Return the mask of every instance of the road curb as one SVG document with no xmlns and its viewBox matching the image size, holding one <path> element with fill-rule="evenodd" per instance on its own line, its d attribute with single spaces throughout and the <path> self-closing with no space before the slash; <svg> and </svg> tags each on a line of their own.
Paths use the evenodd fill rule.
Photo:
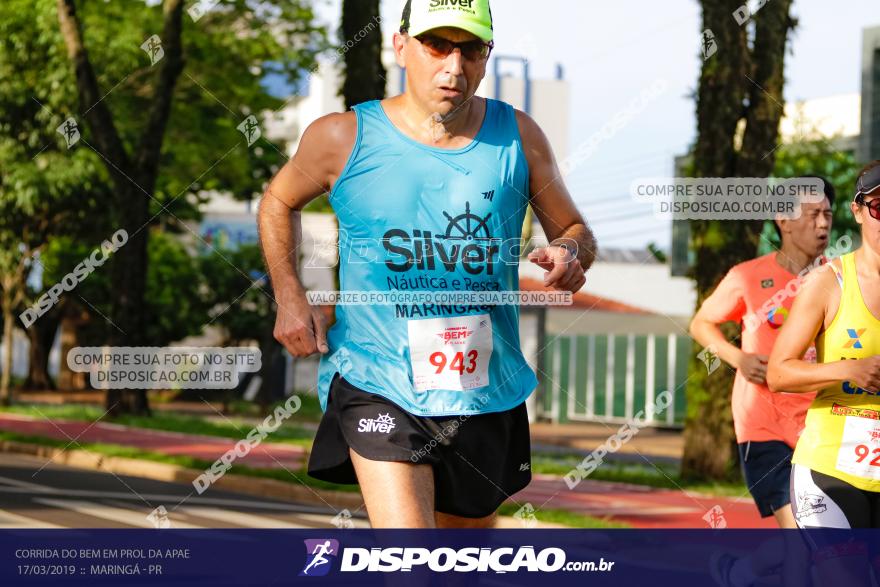
<svg viewBox="0 0 880 587">
<path fill-rule="evenodd" d="M 102 455 L 81 449 L 62 450 L 58 448 L 18 441 L 0 440 L 0 451 L 41 457 L 58 464 L 79 468 L 144 478 L 161 481 L 191 484 L 203 471 L 166 463 L 161 463 L 140 459 Z M 281 481 L 227 473 L 211 486 L 224 491 L 243 493 L 260 497 L 299 502 L 331 508 L 338 511 L 343 509 L 356 510 L 364 507 L 360 492 L 345 492 L 321 489 L 304 485 L 296 485 Z"/>
<path fill-rule="evenodd" d="M 203 471 L 166 463 L 161 463 L 140 459 L 100 455 L 83 449 L 65 449 L 18 441 L 0 440 L 0 452 L 22 454 L 44 458 L 54 463 L 77 468 L 137 477 L 160 481 L 191 484 Z M 211 486 L 224 491 L 242 493 L 259 497 L 290 501 L 329 508 L 337 512 L 347 509 L 351 512 L 365 511 L 364 502 L 360 492 L 345 492 L 322 489 L 304 485 L 296 485 L 272 479 L 266 479 L 234 474 L 226 474 Z M 511 516 L 498 516 L 496 529 L 512 528 L 523 529 L 523 522 Z M 569 528 L 564 525 L 535 521 L 528 526 L 539 528 Z"/>
</svg>

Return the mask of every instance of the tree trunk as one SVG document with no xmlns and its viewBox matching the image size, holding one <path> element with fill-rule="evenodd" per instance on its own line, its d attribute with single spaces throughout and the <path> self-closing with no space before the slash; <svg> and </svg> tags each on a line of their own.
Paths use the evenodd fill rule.
<svg viewBox="0 0 880 587">
<path fill-rule="evenodd" d="M 754 15 L 755 39 L 753 49 L 748 48 L 747 26 L 739 25 L 731 15 L 741 4 L 741 0 L 701 0 L 704 28 L 713 31 L 718 51 L 703 62 L 697 98 L 698 137 L 694 151 L 694 176 L 699 177 L 768 177 L 773 169 L 782 107 L 784 57 L 787 35 L 795 24 L 789 15 L 791 0 L 768 2 Z M 704 364 L 696 356 L 702 349 L 695 344 L 686 392 L 688 410 L 686 422 L 682 473 L 685 477 L 719 479 L 730 477 L 734 471 L 736 451 L 730 404 L 734 370 L 722 367 L 709 374 Z M 692 221 L 691 226 L 691 244 L 696 254 L 694 270 L 698 308 L 732 266 L 755 256 L 763 221 Z M 738 338 L 739 328 L 727 325 L 721 329 L 729 339 Z"/>
<path fill-rule="evenodd" d="M 347 49 L 344 54 L 345 67 L 344 80 L 341 90 L 347 109 L 360 103 L 385 97 L 386 87 L 386 71 L 381 59 L 382 45 L 382 38 L 380 22 L 380 0 L 343 0 L 342 10 L 341 37 L 342 46 Z"/>
<path fill-rule="evenodd" d="M 11 384 L 11 378 L 13 362 L 13 352 L 14 318 L 12 304 L 4 300 L 2 311 L 3 311 L 3 340 L 4 350 L 2 374 L 0 374 L 0 405 L 8 406 L 12 404 L 13 398 Z"/>
<path fill-rule="evenodd" d="M 70 391 L 88 389 L 87 373 L 74 371 L 68 367 L 66 359 L 71 349 L 80 346 L 80 337 L 79 330 L 80 326 L 88 321 L 90 317 L 77 303 L 67 304 L 61 318 L 61 358 L 59 372 L 58 386 L 60 390 Z"/>
<path fill-rule="evenodd" d="M 120 207 L 124 210 L 122 226 L 130 236 L 128 242 L 114 254 L 111 263 L 111 278 L 115 296 L 112 310 L 109 341 L 111 346 L 128 347 L 142 346 L 146 343 L 143 301 L 143 293 L 146 287 L 148 228 L 139 229 L 148 222 L 149 200 L 137 187 L 132 186 L 120 196 L 128 200 L 130 205 Z M 106 396 L 105 407 L 111 417 L 122 414 L 147 415 L 151 414 L 146 389 L 109 389 Z"/>
<path fill-rule="evenodd" d="M 170 112 L 175 85 L 184 67 L 181 36 L 184 0 L 166 0 L 163 4 L 163 29 L 161 34 L 165 55 L 157 71 L 155 90 L 142 135 L 131 157 L 127 153 L 99 86 L 82 37 L 81 23 L 77 15 L 74 0 L 57 0 L 59 23 L 69 57 L 75 71 L 81 109 L 108 169 L 117 193 L 116 209 L 121 225 L 128 233 L 129 241 L 113 256 L 111 277 L 114 295 L 109 342 L 114 346 L 141 346 L 145 341 L 143 305 L 146 278 L 149 200 L 152 196 L 158 172 L 161 149 Z M 123 413 L 150 414 L 146 390 L 109 390 L 106 399 L 106 408 L 111 416 Z"/>
<path fill-rule="evenodd" d="M 268 337 L 264 337 L 261 346 L 261 361 L 260 378 L 261 376 L 260 388 L 257 395 L 257 401 L 261 414 L 269 415 L 271 406 L 275 400 L 275 396 L 272 392 L 280 386 L 280 381 L 276 374 L 275 365 L 283 347 L 277 342 L 273 336 Z"/>
<path fill-rule="evenodd" d="M 49 355 L 56 336 L 64 310 L 59 303 L 27 329 L 29 341 L 29 360 L 28 375 L 23 385 L 23 389 L 30 390 L 52 390 L 56 388 L 48 370 Z"/>
<path fill-rule="evenodd" d="M 750 107 L 745 114 L 746 124 L 738 166 L 741 176 L 769 177 L 775 168 L 775 155 L 778 144 L 779 124 L 783 114 L 783 96 L 785 53 L 789 31 L 795 28 L 796 22 L 790 15 L 792 0 L 773 1 L 774 6 L 764 6 L 758 15 L 752 61 L 753 66 L 747 88 Z"/>
</svg>

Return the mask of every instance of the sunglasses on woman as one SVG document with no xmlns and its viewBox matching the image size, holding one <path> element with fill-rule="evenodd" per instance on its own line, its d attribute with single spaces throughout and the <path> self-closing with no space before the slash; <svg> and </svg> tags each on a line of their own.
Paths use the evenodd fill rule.
<svg viewBox="0 0 880 587">
<path fill-rule="evenodd" d="M 476 40 L 461 42 L 453 42 L 443 38 L 428 34 L 422 34 L 415 37 L 422 45 L 431 57 L 439 59 L 444 59 L 450 55 L 457 47 L 465 59 L 473 62 L 484 61 L 488 58 L 494 46 L 493 41 L 485 42 L 480 40 Z"/>
<path fill-rule="evenodd" d="M 876 198 L 870 201 L 866 202 L 864 198 L 868 195 L 880 188 L 880 165 L 871 169 L 859 177 L 857 183 L 857 189 L 854 201 L 858 204 L 866 206 L 871 217 L 880 221 L 880 198 Z"/>
</svg>

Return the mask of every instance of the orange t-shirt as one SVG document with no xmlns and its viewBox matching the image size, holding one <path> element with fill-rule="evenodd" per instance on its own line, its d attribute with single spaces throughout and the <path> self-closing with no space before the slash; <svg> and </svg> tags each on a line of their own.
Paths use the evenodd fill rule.
<svg viewBox="0 0 880 587">
<path fill-rule="evenodd" d="M 776 252 L 733 266 L 715 290 L 704 302 L 701 311 L 708 320 L 717 323 L 731 321 L 742 323 L 741 347 L 744 352 L 769 356 L 779 332 L 787 316 L 802 280 L 779 265 L 776 260 Z M 732 393 L 732 409 L 737 442 L 779 440 L 794 448 L 804 425 L 806 413 L 816 393 L 773 393 L 767 386 L 751 383 L 737 370 Z M 815 361 L 815 348 L 811 346 L 804 358 Z"/>
</svg>

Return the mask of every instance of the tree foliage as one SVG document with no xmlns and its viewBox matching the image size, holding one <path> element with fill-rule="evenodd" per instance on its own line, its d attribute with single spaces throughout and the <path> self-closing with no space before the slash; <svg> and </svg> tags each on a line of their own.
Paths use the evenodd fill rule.
<svg viewBox="0 0 880 587">
<path fill-rule="evenodd" d="M 56 235 L 71 236 L 86 249 L 121 227 L 129 233 L 129 241 L 101 271 L 111 282 L 108 318 L 120 328 L 109 329 L 105 343 L 137 346 L 162 338 L 176 327 L 188 332 L 187 321 L 163 324 L 145 298 L 153 287 L 171 274 L 151 272 L 149 265 L 155 247 L 175 256 L 181 253 L 167 242 L 148 243 L 156 225 L 182 235 L 190 230 L 183 221 L 197 218 L 205 195 L 219 190 L 247 200 L 262 191 L 263 184 L 286 159 L 278 146 L 263 138 L 249 146 L 238 126 L 252 114 L 262 126 L 264 113 L 282 108 L 285 100 L 271 93 L 264 81 L 270 74 L 290 85 L 314 67 L 316 54 L 327 47 L 326 32 L 316 24 L 309 0 L 224 0 L 196 21 L 186 14 L 183 0 L 90 2 L 69 0 L 7 0 L 0 26 L 0 209 L 4 212 L 0 237 L 8 256 L 0 261 L 0 272 L 27 265 L 28 269 L 3 283 L 21 288 L 33 266 L 34 253 Z M 81 137 L 70 149 L 55 129 L 71 117 Z M 142 389 L 137 401 L 112 402 L 124 410 L 149 411 Z M 155 35 L 160 50 L 150 54 L 141 47 Z"/>
</svg>

